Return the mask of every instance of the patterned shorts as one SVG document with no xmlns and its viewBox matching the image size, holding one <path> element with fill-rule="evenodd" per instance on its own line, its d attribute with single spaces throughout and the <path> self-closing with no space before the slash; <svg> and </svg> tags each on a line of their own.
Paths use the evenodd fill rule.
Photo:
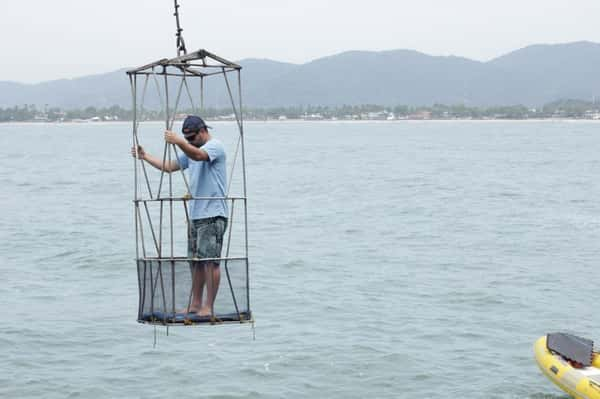
<svg viewBox="0 0 600 399">
<path fill-rule="evenodd" d="M 190 237 L 188 241 L 188 257 L 205 258 L 220 258 L 223 242 L 223 238 L 227 225 L 227 219 L 219 216 L 210 218 L 191 220 L 191 227 Z M 220 262 L 213 262 L 218 265 Z"/>
</svg>

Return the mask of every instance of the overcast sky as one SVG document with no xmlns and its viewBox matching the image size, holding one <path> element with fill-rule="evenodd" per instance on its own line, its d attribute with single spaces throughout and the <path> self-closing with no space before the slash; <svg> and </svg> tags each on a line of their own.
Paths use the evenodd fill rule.
<svg viewBox="0 0 600 399">
<path fill-rule="evenodd" d="M 484 61 L 531 44 L 542 43 L 559 43 L 583 40 L 600 42 L 600 0 L 507 0 L 497 1 L 475 0 L 411 0 L 301 0 L 231 0 L 225 1 L 179 0 L 183 33 L 189 51 L 203 47 L 232 61 L 252 57 L 299 63 L 349 50 L 413 49 L 432 55 L 456 55 Z M 0 0 L 4 6 L 0 15 L 1 58 L 0 67 L 0 80 L 33 82 L 107 72 L 125 67 L 137 66 L 165 57 L 175 56 L 175 21 L 173 15 L 173 0 Z"/>
</svg>

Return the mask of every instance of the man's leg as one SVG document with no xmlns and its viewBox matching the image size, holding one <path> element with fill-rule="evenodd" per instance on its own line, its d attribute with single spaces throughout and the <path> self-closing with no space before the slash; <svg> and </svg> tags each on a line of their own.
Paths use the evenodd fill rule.
<svg viewBox="0 0 600 399">
<path fill-rule="evenodd" d="M 207 295 L 206 296 L 205 306 L 201 307 L 197 315 L 204 316 L 214 315 L 214 301 L 215 301 L 220 283 L 220 268 L 218 264 L 211 262 L 205 266 L 206 276 Z"/>
<path fill-rule="evenodd" d="M 220 258 L 223 241 L 223 236 L 227 226 L 227 220 L 224 218 L 213 218 L 210 223 L 206 227 L 204 231 L 206 234 L 202 238 L 200 245 L 203 249 L 200 257 L 213 258 Z M 197 314 L 201 316 L 214 316 L 214 302 L 216 298 L 220 282 L 220 269 L 218 261 L 207 261 L 205 268 L 206 300 L 200 310 Z"/>
<path fill-rule="evenodd" d="M 180 313 L 197 313 L 202 308 L 203 290 L 205 282 L 205 266 L 204 262 L 192 261 L 190 262 L 191 284 L 190 296 L 184 308 L 177 311 Z M 190 219 L 188 229 L 188 257 L 192 258 L 197 257 L 198 239 L 198 228 L 196 222 Z"/>
<path fill-rule="evenodd" d="M 193 313 L 199 312 L 202 307 L 203 289 L 205 284 L 206 278 L 206 273 L 205 271 L 207 267 L 200 262 L 193 262 L 194 265 L 192 269 L 192 297 L 189 308 L 185 310 L 188 312 Z"/>
</svg>

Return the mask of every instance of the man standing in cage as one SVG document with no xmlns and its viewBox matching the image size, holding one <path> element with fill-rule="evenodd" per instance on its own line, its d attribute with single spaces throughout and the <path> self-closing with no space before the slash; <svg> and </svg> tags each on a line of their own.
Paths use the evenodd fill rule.
<svg viewBox="0 0 600 399">
<path fill-rule="evenodd" d="M 132 148 L 132 155 L 147 162 L 156 168 L 169 173 L 182 169 L 189 169 L 191 197 L 216 197 L 216 199 L 199 199 L 190 201 L 190 222 L 188 238 L 188 257 L 208 260 L 192 261 L 192 297 L 188 307 L 181 311 L 187 313 L 194 313 L 200 316 L 214 316 L 214 303 L 220 283 L 220 265 L 218 260 L 221 256 L 224 233 L 227 227 L 227 204 L 225 200 L 227 183 L 226 166 L 226 155 L 223 144 L 212 136 L 209 131 L 210 127 L 198 116 L 187 116 L 182 127 L 183 137 L 169 130 L 165 131 L 165 142 L 178 146 L 183 152 L 176 161 L 164 161 L 144 151 L 143 147 Z M 203 294 L 206 285 L 206 295 L 203 302 Z"/>
</svg>

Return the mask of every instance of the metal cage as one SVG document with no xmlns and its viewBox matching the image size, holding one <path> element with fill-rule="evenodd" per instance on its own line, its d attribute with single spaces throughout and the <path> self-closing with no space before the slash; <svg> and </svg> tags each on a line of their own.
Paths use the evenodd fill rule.
<svg viewBox="0 0 600 399">
<path fill-rule="evenodd" d="M 155 95 L 160 103 L 160 115 L 164 117 L 166 130 L 172 130 L 175 122 L 182 117 L 178 112 L 183 103 L 188 102 L 188 110 L 201 115 L 204 108 L 205 80 L 221 78 L 233 111 L 235 137 L 232 142 L 233 162 L 228 148 L 228 185 L 225 197 L 192 197 L 185 171 L 169 173 L 146 167 L 144 161 L 134 158 L 134 215 L 139 294 L 139 302 L 137 320 L 142 323 L 165 325 L 176 325 L 242 323 L 253 321 L 250 306 L 246 177 L 242 107 L 241 67 L 203 49 L 170 59 L 164 59 L 127 71 L 130 82 L 133 102 L 133 145 L 136 149 L 142 142 L 142 131 L 149 130 L 145 121 L 149 110 L 143 106 L 153 85 L 156 89 Z M 188 254 L 184 246 L 190 234 L 190 215 L 188 211 L 190 201 L 210 200 L 226 200 L 229 209 L 228 228 L 223 239 L 223 252 L 220 258 L 198 259 Z M 210 316 L 201 316 L 188 312 L 192 295 L 191 282 L 196 265 L 208 261 L 219 263 L 221 272 L 221 285 Z M 163 163 L 176 159 L 181 152 L 176 145 L 164 142 L 162 153 Z M 155 138 L 163 131 L 150 126 L 151 133 Z M 216 284 L 209 279 L 206 283 Z"/>
</svg>

